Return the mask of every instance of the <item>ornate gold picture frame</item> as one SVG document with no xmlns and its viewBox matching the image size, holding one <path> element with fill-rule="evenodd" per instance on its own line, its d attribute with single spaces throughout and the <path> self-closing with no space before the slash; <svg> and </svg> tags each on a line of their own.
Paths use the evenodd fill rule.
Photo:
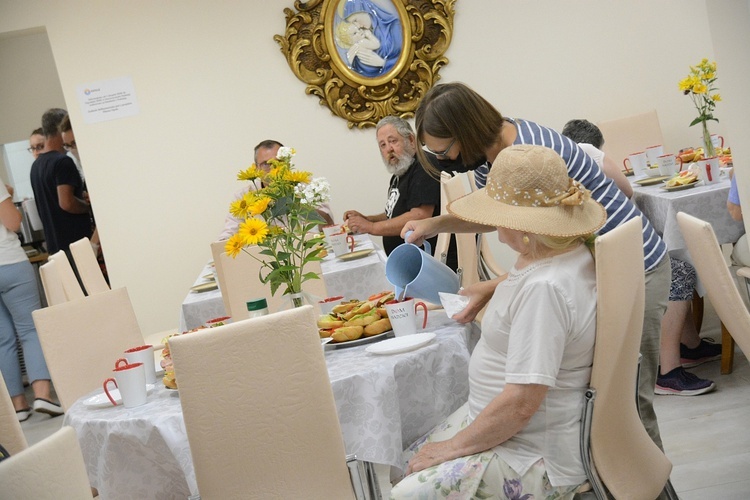
<svg viewBox="0 0 750 500">
<path fill-rule="evenodd" d="M 451 42 L 455 0 L 313 0 L 302 2 L 298 0 L 294 5 L 296 11 L 285 8 L 286 34 L 273 36 L 294 74 L 307 85 L 305 92 L 320 97 L 320 103 L 326 105 L 332 113 L 345 119 L 349 127 L 373 127 L 383 116 L 396 115 L 406 118 L 412 117 L 421 99 L 440 77 L 437 72 L 449 61 L 444 55 Z"/>
</svg>

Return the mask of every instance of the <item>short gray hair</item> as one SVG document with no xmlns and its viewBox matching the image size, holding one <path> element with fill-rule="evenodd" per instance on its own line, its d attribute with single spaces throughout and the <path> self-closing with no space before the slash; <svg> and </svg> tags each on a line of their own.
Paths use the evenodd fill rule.
<svg viewBox="0 0 750 500">
<path fill-rule="evenodd" d="M 399 134 L 403 136 L 405 139 L 409 139 L 411 137 L 415 137 L 414 131 L 408 121 L 400 117 L 396 116 L 386 116 L 379 121 L 376 126 L 376 133 L 384 126 L 389 124 L 394 126 Z"/>
</svg>

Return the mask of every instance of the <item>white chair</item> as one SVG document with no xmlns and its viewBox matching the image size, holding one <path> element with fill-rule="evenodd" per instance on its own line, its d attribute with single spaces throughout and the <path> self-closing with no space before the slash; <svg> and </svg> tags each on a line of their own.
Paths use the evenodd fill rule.
<svg viewBox="0 0 750 500">
<path fill-rule="evenodd" d="M 82 454 L 74 428 L 65 426 L 52 435 L 0 463 L 0 497 L 10 499 L 56 500 L 61 499 L 92 499 L 92 494 Z"/>
<path fill-rule="evenodd" d="M 50 260 L 39 267 L 40 278 L 44 292 L 47 304 L 50 306 L 64 303 L 68 301 L 60 274 L 57 268 L 58 264 Z"/>
<path fill-rule="evenodd" d="M 457 273 L 462 287 L 467 287 L 480 281 L 478 259 L 477 241 L 475 233 L 455 233 L 458 265 Z M 441 172 L 441 214 L 447 214 L 447 204 L 465 195 L 466 191 L 465 185 L 466 179 L 466 174 L 457 174 L 453 176 L 445 172 Z M 444 257 L 447 253 L 452 233 L 439 233 L 434 255 L 444 262 Z"/>
<path fill-rule="evenodd" d="M 668 481 L 672 466 L 669 460 L 650 438 L 639 417 L 636 400 L 638 360 L 645 302 L 645 274 L 633 270 L 642 269 L 643 257 L 640 219 L 636 218 L 596 239 L 597 311 L 597 331 L 590 387 L 585 396 L 585 405 L 582 418 L 581 451 L 585 468 L 595 496 L 599 499 L 609 498 L 604 487 L 615 498 L 654 500 L 664 488 L 668 497 L 673 491 Z"/>
<path fill-rule="evenodd" d="M 96 294 L 111 290 L 105 279 L 88 238 L 83 238 L 73 243 L 69 247 L 80 277 L 88 295 Z"/>
<path fill-rule="evenodd" d="M 663 145 L 663 136 L 656 110 L 651 110 L 646 112 L 623 118 L 603 121 L 597 124 L 604 138 L 604 144 L 601 150 L 619 165 L 622 165 L 623 160 L 630 154 L 642 151 L 648 147 L 656 145 Z"/>
<path fill-rule="evenodd" d="M 481 280 L 489 280 L 507 274 L 506 270 L 498 264 L 490 247 L 488 238 L 488 234 L 477 234 L 477 245 L 479 249 L 479 275 Z M 474 171 L 469 171 L 467 174 L 470 191 L 472 192 L 477 190 L 475 179 Z"/>
<path fill-rule="evenodd" d="M 48 367 L 63 409 L 67 410 L 77 399 L 99 387 L 106 378 L 111 375 L 116 359 L 123 357 L 124 350 L 143 344 L 143 338 L 126 289 L 120 288 L 99 294 L 37 310 L 32 313 L 33 318 Z"/>
<path fill-rule="evenodd" d="M 329 377 L 315 322 L 313 307 L 306 306 L 175 337 L 169 341 L 200 496 L 204 500 L 219 498 L 294 498 L 319 499 L 380 498 L 374 475 L 368 465 L 365 479 L 350 479 L 344 445 Z"/>
<path fill-rule="evenodd" d="M 245 320 L 249 317 L 246 305 L 247 301 L 256 298 L 266 298 L 270 312 L 276 312 L 285 307 L 291 307 L 289 298 L 282 295 L 283 290 L 278 290 L 275 296 L 271 294 L 270 285 L 262 283 L 259 278 L 261 263 L 255 258 L 268 259 L 267 256 L 260 255 L 261 248 L 256 246 L 246 247 L 252 255 L 242 251 L 234 258 L 226 254 L 224 240 L 211 243 L 211 249 L 216 269 L 218 283 L 227 315 L 232 317 L 233 321 Z M 306 281 L 303 285 L 303 290 L 313 296 L 325 298 L 327 294 L 322 276 L 322 271 L 319 262 L 311 262 L 305 266 L 305 272 L 312 272 L 319 275 L 320 279 Z M 268 272 L 265 268 L 263 274 Z"/>
<path fill-rule="evenodd" d="M 65 293 L 68 300 L 76 300 L 84 297 L 85 295 L 65 252 L 61 250 L 56 253 L 49 256 L 49 260 L 56 262 L 56 268 L 62 282 Z"/>
<path fill-rule="evenodd" d="M 745 356 L 750 360 L 750 316 L 728 267 L 712 227 L 706 222 L 679 211 L 676 218 L 699 277 L 706 290 L 707 295 L 721 320 L 722 344 L 721 374 L 727 374 L 733 372 L 734 342 L 738 343 Z M 742 268 L 737 272 L 741 276 L 750 275 L 750 268 Z"/>
<path fill-rule="evenodd" d="M 0 444 L 13 456 L 28 447 L 27 441 L 24 434 L 15 412 L 12 401 L 1 373 L 0 376 Z M 2 487 L 0 487 L 0 497 L 2 492 Z"/>
</svg>

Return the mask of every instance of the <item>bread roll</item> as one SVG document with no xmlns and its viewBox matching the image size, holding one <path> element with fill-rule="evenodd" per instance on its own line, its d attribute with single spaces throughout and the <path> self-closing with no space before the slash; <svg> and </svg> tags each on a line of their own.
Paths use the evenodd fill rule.
<svg viewBox="0 0 750 500">
<path fill-rule="evenodd" d="M 392 329 L 392 327 L 389 318 L 385 317 L 370 324 L 364 327 L 364 336 L 367 337 L 383 333 L 387 331 Z"/>
<path fill-rule="evenodd" d="M 358 315 L 353 317 L 345 323 L 345 326 L 366 326 L 379 320 L 380 317 L 375 310 L 374 310 L 365 314 Z"/>
<path fill-rule="evenodd" d="M 331 335 L 334 342 L 344 342 L 359 339 L 363 335 L 364 329 L 362 326 L 345 326 L 340 328 L 335 329 Z"/>
<path fill-rule="evenodd" d="M 337 328 L 343 326 L 344 326 L 344 321 L 334 316 L 330 315 L 323 315 L 318 319 L 317 324 L 318 328 L 323 329 Z"/>
<path fill-rule="evenodd" d="M 347 302 L 344 302 L 333 307 L 332 312 L 338 315 L 346 313 L 352 310 L 360 305 L 360 301 L 355 300 Z"/>
</svg>

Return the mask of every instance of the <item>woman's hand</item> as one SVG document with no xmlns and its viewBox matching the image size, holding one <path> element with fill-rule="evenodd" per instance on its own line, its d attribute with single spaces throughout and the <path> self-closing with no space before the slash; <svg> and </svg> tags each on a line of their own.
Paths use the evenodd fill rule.
<svg viewBox="0 0 750 500">
<path fill-rule="evenodd" d="M 447 441 L 425 443 L 416 454 L 410 459 L 406 473 L 408 475 L 459 457 L 460 455 L 453 448 L 451 439 Z"/>
<path fill-rule="evenodd" d="M 502 281 L 507 278 L 507 274 L 495 279 L 483 282 L 476 283 L 460 291 L 458 295 L 468 296 L 470 299 L 469 303 L 461 312 L 454 315 L 452 319 L 460 323 L 468 323 L 474 320 L 478 314 L 491 298 L 497 285 Z"/>
<path fill-rule="evenodd" d="M 418 246 L 422 245 L 425 239 L 428 239 L 438 234 L 440 227 L 438 218 L 434 217 L 431 218 L 407 221 L 400 233 L 400 236 L 408 243 L 412 243 Z M 413 232 L 407 239 L 406 235 L 409 230 Z"/>
</svg>

